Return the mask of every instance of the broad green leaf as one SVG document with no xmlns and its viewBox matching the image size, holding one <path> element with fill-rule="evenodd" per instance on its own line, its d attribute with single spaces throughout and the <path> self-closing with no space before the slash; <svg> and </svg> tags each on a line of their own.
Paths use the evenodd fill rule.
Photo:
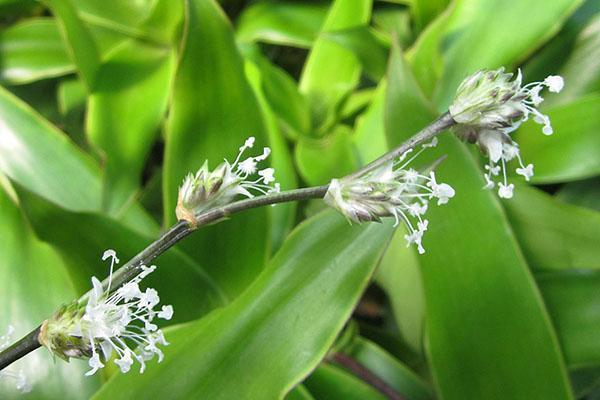
<svg viewBox="0 0 600 400">
<path fill-rule="evenodd" d="M 336 43 L 352 52 L 359 60 L 365 72 L 375 81 L 377 81 L 382 78 L 386 71 L 389 48 L 389 43 L 383 38 L 373 29 L 367 26 L 360 26 L 351 28 L 323 33 L 322 38 Z"/>
<path fill-rule="evenodd" d="M 600 3 L 596 0 L 584 0 L 582 4 L 577 9 L 565 22 L 561 28 L 560 32 L 556 35 L 529 59 L 522 68 L 524 76 L 530 81 L 541 81 L 549 75 L 564 74 L 563 69 L 565 65 L 571 58 L 575 50 L 575 44 L 584 29 L 593 23 L 594 16 L 600 12 Z M 545 97 L 545 105 L 569 102 L 573 100 L 573 98 L 564 97 L 565 89 L 559 94 L 551 94 Z M 568 90 L 570 91 L 579 86 L 578 82 L 574 82 L 569 78 Z M 589 47 L 593 54 L 593 47 Z M 587 77 L 581 80 L 585 82 Z"/>
<path fill-rule="evenodd" d="M 600 136 L 597 132 L 600 128 L 600 114 L 598 110 L 600 106 L 600 96 L 596 95 L 589 97 L 583 98 L 569 104 L 555 107 L 543 111 L 550 117 L 554 131 L 554 135 L 548 136 L 541 134 L 540 125 L 531 120 L 526 123 L 515 133 L 515 140 L 519 143 L 522 157 L 535 165 L 532 181 L 536 183 L 553 183 L 577 180 L 594 176 L 600 174 Z"/>
<path fill-rule="evenodd" d="M 591 179 L 568 183 L 561 188 L 556 194 L 556 198 L 562 201 L 582 207 L 589 208 L 600 212 L 600 178 L 593 178 Z"/>
<path fill-rule="evenodd" d="M 97 45 L 87 26 L 83 23 L 78 14 L 76 9 L 71 2 L 73 0 L 49 0 L 49 4 L 58 22 L 65 43 L 82 79 L 90 90 L 94 88 L 96 76 L 100 67 L 100 53 Z"/>
<path fill-rule="evenodd" d="M 255 135 L 257 142 L 252 155 L 262 153 L 262 147 L 268 145 L 261 113 L 253 92 L 245 78 L 243 61 L 236 47 L 231 26 L 214 0 L 194 0 L 188 2 L 187 32 L 174 85 L 170 114 L 167 122 L 163 188 L 165 221 L 168 225 L 174 222 L 178 187 L 187 173 L 194 172 L 208 159 L 211 168 L 215 168 L 225 157 L 232 162 L 247 137 Z M 203 229 L 187 241 L 184 246 L 194 258 L 207 267 L 211 275 L 221 284 L 228 295 L 234 297 L 252 281 L 263 267 L 267 256 L 270 233 L 266 209 L 257 209 L 238 216 L 233 220 L 222 223 L 210 229 Z"/>
<path fill-rule="evenodd" d="M 327 13 L 327 2 L 315 2 L 287 1 L 283 2 L 272 0 L 263 0 L 254 3 L 244 9 L 237 23 L 237 39 L 242 42 L 251 42 L 258 41 L 289 46 L 309 48 L 317 37 Z"/>
<path fill-rule="evenodd" d="M 409 44 L 412 39 L 413 31 L 412 33 L 411 19 L 407 8 L 395 6 L 389 7 L 375 7 L 372 17 L 373 23 L 378 31 L 386 33 L 390 39 L 395 35 L 397 36 L 399 42 L 403 48 Z"/>
<path fill-rule="evenodd" d="M 438 15 L 447 7 L 450 1 L 448 0 L 412 0 L 410 7 L 415 24 L 416 31 L 420 31 L 428 25 Z"/>
<path fill-rule="evenodd" d="M 361 116 L 357 118 L 355 133 L 353 137 L 355 145 L 358 151 L 361 166 L 375 159 L 385 153 L 388 147 L 385 132 L 384 123 L 384 116 L 387 81 L 382 78 L 376 90 L 372 101 L 369 107 Z"/>
<path fill-rule="evenodd" d="M 137 40 L 130 40 L 123 43 L 111 53 L 98 72 L 95 87 L 89 99 L 86 124 L 90 140 L 100 151 L 104 159 L 104 209 L 112 213 L 116 212 L 129 202 L 136 193 L 140 185 L 141 173 L 147 156 L 153 144 L 166 110 L 176 59 L 175 53 L 169 49 L 160 48 Z"/>
<path fill-rule="evenodd" d="M 304 383 L 310 392 L 319 399 L 369 400 L 384 400 L 388 397 L 385 396 L 376 389 L 352 374 L 341 367 L 335 365 L 323 364 L 316 369 Z"/>
<path fill-rule="evenodd" d="M 359 62 L 350 51 L 334 43 L 322 36 L 316 40 L 305 63 L 300 82 L 300 91 L 307 95 L 311 107 L 314 127 L 321 127 L 331 119 L 335 109 L 341 101 L 354 87 L 358 83 L 361 68 Z M 372 0 L 335 0 L 332 4 L 322 28 L 321 32 L 329 32 L 364 25 L 370 20 Z"/>
<path fill-rule="evenodd" d="M 368 108 L 372 101 L 375 94 L 376 88 L 365 88 L 367 89 L 358 90 L 350 94 L 344 103 L 340 111 L 340 116 L 342 120 L 352 120 L 359 116 Z"/>
<path fill-rule="evenodd" d="M 549 100 L 553 100 L 552 104 L 565 104 L 578 98 L 584 95 L 600 92 L 600 67 L 597 61 L 600 57 L 600 14 L 598 14 L 586 27 L 580 34 L 575 42 L 573 51 L 565 64 L 560 71 L 560 75 L 564 78 L 567 83 L 564 89 L 559 95 L 555 95 Z"/>
<path fill-rule="evenodd" d="M 431 203 L 427 215 L 429 228 L 422 242 L 427 252 L 418 258 L 421 268 L 426 307 L 425 320 L 429 364 L 440 397 L 446 399 L 488 399 L 523 398 L 572 399 L 557 339 L 532 277 L 511 233 L 497 201 L 490 192 L 482 190 L 483 182 L 479 168 L 463 144 L 448 134 L 440 138 L 440 146 L 423 154 L 422 161 L 433 160 L 445 152 L 449 158 L 435 171 L 439 181 L 450 183 L 456 191 L 456 196 L 446 205 L 438 207 Z M 396 145 L 411 136 L 420 127 L 386 115 L 386 131 L 390 146 Z M 428 110 L 426 103 L 413 102 L 407 112 L 427 114 Z M 401 85 L 407 96 L 419 98 L 418 94 L 409 92 L 414 86 Z M 385 110 L 399 110 L 399 106 L 388 103 Z M 394 97 L 388 95 L 388 100 L 403 98 L 400 94 Z M 391 61 L 391 71 L 395 62 Z"/>
<path fill-rule="evenodd" d="M 238 398 L 249 399 L 280 398 L 313 370 L 324 356 L 346 321 L 368 281 L 391 233 L 391 225 L 377 225 L 349 226 L 346 220 L 331 210 L 302 223 L 290 236 L 256 281 L 229 305 L 196 322 L 172 331 L 166 337 L 172 344 L 166 348 L 164 362 L 147 369 L 143 376 L 119 375 L 106 384 L 94 398 L 101 399 L 120 397 L 151 397 L 226 399 Z"/>
<path fill-rule="evenodd" d="M 272 157 L 271 164 L 276 172 L 277 181 L 280 185 L 281 190 L 287 190 L 297 188 L 297 180 L 291 155 L 281 131 L 280 131 L 277 118 L 271 109 L 262 88 L 263 86 L 263 77 L 258 66 L 250 62 L 246 62 L 245 70 L 249 82 L 253 89 L 261 110 L 264 119 L 269 140 L 269 144 L 272 151 L 271 156 Z M 291 202 L 286 204 L 280 204 L 269 209 L 271 228 L 271 246 L 273 250 L 277 250 L 281 245 L 293 226 L 297 207 L 295 202 Z"/>
<path fill-rule="evenodd" d="M 35 193 L 73 211 L 92 211 L 100 209 L 100 185 L 98 168 L 91 159 L 73 145 L 66 136 L 25 104 L 10 94 L 4 89 L 0 88 L 0 170 L 10 178 Z"/>
<path fill-rule="evenodd" d="M 0 80 L 11 84 L 26 83 L 40 79 L 64 75 L 73 71 L 73 66 L 66 52 L 54 20 L 46 18 L 28 20 L 14 25 L 0 33 Z"/>
<path fill-rule="evenodd" d="M 515 195 L 512 200 L 503 202 L 514 232 L 528 261 L 532 268 L 541 269 L 600 269 L 600 249 L 597 242 L 600 237 L 600 213 L 595 211 L 566 204 L 556 200 L 543 192 L 536 189 L 523 186 L 515 188 Z"/>
<path fill-rule="evenodd" d="M 537 274 L 536 278 L 559 336 L 566 360 L 570 368 L 580 368 L 600 365 L 600 339 L 597 333 L 600 328 L 600 298 L 597 294 L 600 290 L 600 274 L 596 271 L 584 271 L 571 270 Z"/>
<path fill-rule="evenodd" d="M 108 27 L 134 35 L 138 33 L 138 27 L 145 19 L 149 17 L 154 5 L 160 2 L 160 0 L 141 0 L 131 1 L 109 0 L 77 0 L 73 5 L 77 7 L 77 12 L 80 14 L 81 18 L 95 24 Z"/>
<path fill-rule="evenodd" d="M 73 112 L 82 111 L 85 109 L 85 104 L 87 96 L 85 87 L 80 79 L 74 78 L 72 79 L 66 79 L 61 81 L 57 90 L 57 101 L 59 109 L 62 115 L 65 116 Z"/>
<path fill-rule="evenodd" d="M 561 25 L 583 0 L 557 0 L 550 2 L 543 0 L 522 1 L 514 2 L 508 8 L 504 3 L 493 0 L 458 0 L 448 21 L 443 40 L 443 55 L 445 66 L 442 78 L 436 92 L 436 104 L 441 111 L 449 105 L 457 87 L 465 77 L 482 68 L 496 68 L 502 66 L 511 67 L 531 54 L 538 47 L 558 31 Z"/>
<path fill-rule="evenodd" d="M 308 136 L 311 129 L 311 118 L 309 106 L 304 96 L 300 94 L 296 81 L 282 69 L 273 64 L 260 52 L 259 48 L 247 46 L 245 56 L 252 60 L 260 68 L 262 79 L 261 87 L 266 99 L 273 111 L 277 116 L 281 125 L 281 129 L 292 139 L 296 139 L 300 136 Z"/>
<path fill-rule="evenodd" d="M 357 338 L 353 344 L 346 352 L 354 359 L 388 384 L 400 394 L 405 397 L 412 400 L 425 400 L 434 398 L 432 389 L 412 371 L 375 343 L 363 338 Z"/>
<path fill-rule="evenodd" d="M 304 385 L 297 385 L 293 390 L 288 393 L 285 397 L 286 400 L 315 400 L 314 398 L 307 389 L 306 389 Z"/>
<path fill-rule="evenodd" d="M 41 242 L 35 237 L 14 201 L 8 196 L 6 178 L 0 175 L 0 238 L 0 316 L 0 336 L 5 335 L 10 323 L 15 329 L 12 339 L 16 341 L 39 325 L 42 321 L 50 316 L 60 304 L 70 301 L 74 298 L 75 292 L 61 259 L 51 247 Z M 15 373 L 22 368 L 33 390 L 27 397 L 15 390 L 15 380 L 3 377 L 0 381 L 0 397 L 7 400 L 24 398 L 47 399 L 78 399 L 89 396 L 99 385 L 98 377 L 84 377 L 88 365 L 75 361 L 70 363 L 56 362 L 45 349 L 39 349 L 6 369 Z"/>
<path fill-rule="evenodd" d="M 425 126 L 435 118 L 435 112 L 423 94 L 416 80 L 397 43 L 393 43 L 390 59 L 388 73 L 388 84 L 386 92 L 385 115 L 385 129 L 387 136 L 397 138 L 402 137 L 407 138 L 418 132 L 418 130 Z"/>
<path fill-rule="evenodd" d="M 26 189 L 70 211 L 79 212 L 100 210 L 101 192 L 101 184 L 99 168 L 93 160 L 75 146 L 65 135 L 25 104 L 0 87 L 0 171 Z M 136 230 L 155 234 L 158 230 L 156 224 L 136 203 L 117 216 L 128 226 Z"/>
<path fill-rule="evenodd" d="M 351 132 L 350 128 L 344 125 L 338 125 L 333 133 L 324 138 L 320 139 L 304 138 L 299 140 L 295 149 L 295 158 L 298 171 L 301 176 L 308 184 L 313 186 L 325 184 L 333 178 L 341 177 L 350 173 L 356 169 L 358 165 L 352 141 Z"/>
<path fill-rule="evenodd" d="M 418 354 L 422 354 L 423 346 L 425 307 L 425 301 L 418 257 L 406 244 L 404 237 L 406 233 L 404 229 L 398 229 L 392 239 L 377 271 L 376 281 L 385 291 L 389 299 L 393 314 L 401 339 L 409 345 L 411 349 Z"/>
<path fill-rule="evenodd" d="M 414 44 L 406 54 L 407 59 L 409 60 L 416 79 L 427 98 L 431 99 L 437 84 L 443 72 L 444 66 L 444 60 L 442 57 L 442 42 L 444 34 L 449 18 L 453 13 L 454 1 L 449 7 L 432 22 L 428 26 L 419 36 Z"/>
<path fill-rule="evenodd" d="M 156 238 L 137 233 L 117 221 L 98 214 L 88 213 L 78 213 L 67 211 L 26 191 L 18 189 L 22 206 L 38 236 L 55 247 L 67 263 L 68 270 L 78 294 L 81 295 L 91 289 L 91 277 L 95 276 L 101 280 L 108 276 L 109 265 L 101 261 L 101 256 L 106 249 L 114 249 L 123 263 L 132 258 L 151 243 Z M 221 290 L 211 279 L 202 267 L 178 250 L 172 249 L 152 262 L 158 266 L 156 271 L 144 281 L 141 285 L 156 288 L 164 304 L 173 304 L 175 311 L 172 323 L 187 321 L 199 317 L 214 308 L 223 305 L 227 300 Z"/>
</svg>

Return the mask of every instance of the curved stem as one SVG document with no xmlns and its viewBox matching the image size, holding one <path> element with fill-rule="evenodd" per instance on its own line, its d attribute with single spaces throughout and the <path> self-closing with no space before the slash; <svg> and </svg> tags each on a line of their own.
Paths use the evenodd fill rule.
<svg viewBox="0 0 600 400">
<path fill-rule="evenodd" d="M 360 379 L 370 385 L 391 400 L 407 400 L 393 388 L 367 368 L 351 357 L 343 353 L 334 353 L 330 358 L 335 363 L 342 366 L 351 372 Z"/>
<path fill-rule="evenodd" d="M 194 229 L 185 221 L 179 221 L 165 232 L 156 240 L 121 267 L 115 271 L 111 279 L 111 289 L 115 290 L 141 272 L 141 266 L 146 265 L 198 228 L 217 222 L 233 214 L 246 210 L 284 202 L 323 198 L 327 192 L 328 185 L 298 189 L 256 197 L 239 201 L 203 212 L 196 216 L 196 225 Z M 418 133 L 397 147 L 347 177 L 354 178 L 363 175 L 396 158 L 408 150 L 433 138 L 455 123 L 447 111 L 433 122 Z M 34 350 L 40 346 L 38 339 L 39 327 L 20 340 L 0 353 L 0 370 Z M 77 300 L 82 304 L 87 302 L 90 291 Z M 103 281 L 103 288 L 108 288 L 108 278 Z"/>
</svg>

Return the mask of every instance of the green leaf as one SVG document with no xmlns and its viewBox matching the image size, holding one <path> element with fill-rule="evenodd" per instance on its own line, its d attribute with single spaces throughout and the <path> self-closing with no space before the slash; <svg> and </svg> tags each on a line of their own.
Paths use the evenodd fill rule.
<svg viewBox="0 0 600 400">
<path fill-rule="evenodd" d="M 28 83 L 43 78 L 48 78 L 64 75 L 73 71 L 73 66 L 65 50 L 58 30 L 54 20 L 47 18 L 25 20 L 25 21 L 12 26 L 0 33 L 0 81 L 12 84 Z"/>
<path fill-rule="evenodd" d="M 265 97 L 273 111 L 277 116 L 281 125 L 282 130 L 292 139 L 296 139 L 300 136 L 308 136 L 311 129 L 311 118 L 309 106 L 304 96 L 300 94 L 296 83 L 292 77 L 288 75 L 286 71 L 271 63 L 260 51 L 258 47 L 252 46 L 247 46 L 245 56 L 254 62 L 260 69 L 262 78 L 261 83 L 261 87 Z"/>
<path fill-rule="evenodd" d="M 352 53 L 322 36 L 315 41 L 304 67 L 300 81 L 300 91 L 307 95 L 312 110 L 314 126 L 320 127 L 327 123 L 333 115 L 334 110 L 345 96 L 357 85 L 360 75 L 360 64 Z M 331 6 L 321 31 L 326 32 L 344 29 L 367 24 L 371 14 L 372 0 L 335 0 Z"/>
<path fill-rule="evenodd" d="M 528 261 L 532 268 L 541 269 L 600 269 L 600 249 L 597 242 L 600 237 L 600 213 L 590 210 L 562 203 L 539 190 L 519 185 L 515 190 L 515 195 L 512 200 L 503 202 L 514 232 Z"/>
<path fill-rule="evenodd" d="M 375 82 L 382 78 L 386 71 L 389 48 L 389 43 L 385 40 L 373 29 L 367 26 L 357 27 L 323 33 L 322 38 L 336 43 L 352 52 L 357 57 L 365 71 Z"/>
<path fill-rule="evenodd" d="M 24 190 L 17 188 L 22 206 L 38 236 L 55 247 L 67 263 L 68 270 L 79 296 L 91 289 L 91 277 L 95 276 L 101 280 L 108 276 L 109 266 L 100 260 L 102 253 L 108 249 L 116 250 L 120 259 L 124 261 L 132 258 L 140 251 L 147 247 L 155 238 L 137 233 L 117 221 L 101 215 L 92 213 L 78 213 L 67 211 Z M 216 307 L 223 305 L 227 300 L 221 290 L 211 279 L 203 268 L 177 249 L 172 249 L 156 259 L 155 263 L 159 268 L 143 282 L 143 286 L 153 287 L 158 291 L 163 303 L 173 305 L 175 310 L 172 323 L 188 321 L 199 317 Z"/>
<path fill-rule="evenodd" d="M 291 391 L 285 396 L 285 400 L 315 400 L 313 396 L 310 393 L 305 387 L 304 385 L 298 385 Z"/>
<path fill-rule="evenodd" d="M 526 123 L 515 133 L 515 140 L 519 143 L 522 157 L 527 161 L 531 161 L 535 166 L 535 174 L 531 181 L 538 183 L 553 183 L 577 180 L 594 176 L 600 173 L 600 136 L 598 132 L 600 128 L 600 113 L 597 112 L 600 106 L 600 96 L 596 95 L 591 97 L 583 98 L 566 105 L 554 107 L 543 111 L 550 117 L 554 131 L 554 135 L 548 136 L 541 134 L 540 125 L 531 120 Z"/>
<path fill-rule="evenodd" d="M 525 398 L 572 399 L 557 339 L 532 277 L 522 257 L 496 200 L 490 192 L 482 190 L 483 182 L 479 168 L 463 144 L 451 136 L 442 136 L 438 147 L 423 154 L 422 161 L 432 161 L 444 153 L 449 157 L 436 171 L 439 181 L 449 183 L 456 191 L 456 196 L 446 206 L 438 207 L 431 204 L 428 212 L 429 228 L 423 241 L 426 252 L 418 258 L 423 279 L 426 309 L 426 325 L 428 360 L 440 398 L 448 399 L 480 399 Z M 390 146 L 399 144 L 417 131 L 420 120 L 412 126 L 386 114 L 386 129 Z M 426 114 L 429 107 L 416 101 L 403 111 Z M 407 97 L 420 98 L 412 85 L 402 85 Z M 403 97 L 388 95 L 386 110 L 400 110 L 392 101 Z"/>
<path fill-rule="evenodd" d="M 561 188 L 556 194 L 556 198 L 562 201 L 582 207 L 589 208 L 600 212 L 600 203 L 598 200 L 600 197 L 600 178 L 593 178 L 591 179 L 568 183 Z"/>
<path fill-rule="evenodd" d="M 600 57 L 600 14 L 598 14 L 585 28 L 578 37 L 571 54 L 564 66 L 560 69 L 560 74 L 565 80 L 566 84 L 564 90 L 558 95 L 554 95 L 550 100 L 552 105 L 559 104 L 565 104 L 575 100 L 580 97 L 589 94 L 600 92 L 600 67 L 597 62 Z"/>
<path fill-rule="evenodd" d="M 511 3 L 511 7 L 494 0 L 463 0 L 456 3 L 445 30 L 442 48 L 445 68 L 435 96 L 436 104 L 441 111 L 450 104 L 459 83 L 466 77 L 481 68 L 489 69 L 504 66 L 511 67 L 531 54 L 538 47 L 558 31 L 561 25 L 583 0 L 558 0 L 550 2 L 543 0 L 521 1 Z"/>
<path fill-rule="evenodd" d="M 98 168 L 91 159 L 73 145 L 66 136 L 25 104 L 0 87 L 0 170 L 10 178 L 33 192 L 50 200 L 67 209 L 75 211 L 93 211 L 100 209 L 100 185 Z"/>
<path fill-rule="evenodd" d="M 415 24 L 416 30 L 420 31 L 429 24 L 430 21 L 434 20 L 436 16 L 440 14 L 448 5 L 450 1 L 448 0 L 412 0 L 410 6 L 411 11 Z"/>
<path fill-rule="evenodd" d="M 351 132 L 350 128 L 344 125 L 337 125 L 334 132 L 322 139 L 318 139 L 304 138 L 298 141 L 295 151 L 296 164 L 301 177 L 310 185 L 314 186 L 328 183 L 332 178 L 341 177 L 357 169 L 358 165 L 352 141 Z"/>
<path fill-rule="evenodd" d="M 237 23 L 237 39 L 242 42 L 251 42 L 258 41 L 295 47 L 309 48 L 317 37 L 327 13 L 327 2 L 313 2 L 287 1 L 283 2 L 272 0 L 262 0 L 254 3 L 244 9 Z"/>
<path fill-rule="evenodd" d="M 353 137 L 355 145 L 359 154 L 360 164 L 363 165 L 375 159 L 385 153 L 388 149 L 384 126 L 385 122 L 384 114 L 386 93 L 387 89 L 387 81 L 383 78 L 377 87 L 371 103 L 368 108 L 362 115 L 357 118 L 355 133 Z"/>
<path fill-rule="evenodd" d="M 272 150 L 271 157 L 272 158 L 271 165 L 275 168 L 277 180 L 282 190 L 287 190 L 297 188 L 297 181 L 291 155 L 284 138 L 279 128 L 277 119 L 270 107 L 262 88 L 263 77 L 258 66 L 250 62 L 246 62 L 246 73 L 249 82 L 253 89 L 261 110 L 266 126 L 269 140 L 269 144 Z M 295 202 L 289 202 L 272 207 L 268 210 L 271 218 L 271 243 L 272 249 L 277 250 L 281 245 L 293 226 L 297 207 Z"/>
<path fill-rule="evenodd" d="M 13 325 L 15 332 L 11 338 L 15 341 L 26 334 L 51 315 L 60 304 L 70 301 L 74 298 L 75 292 L 61 259 L 51 247 L 41 242 L 35 237 L 14 201 L 8 194 L 9 187 L 5 177 L 0 175 L 0 238 L 0 323 L 0 336 L 5 335 L 9 324 Z M 51 355 L 44 349 L 41 349 L 10 366 L 7 371 L 17 372 L 22 368 L 33 389 L 28 396 L 38 399 L 78 399 L 90 396 L 99 385 L 99 378 L 83 376 L 88 367 L 83 362 L 75 361 L 70 363 L 54 362 Z M 3 399 L 19 399 L 24 396 L 15 390 L 15 380 L 3 377 L 0 383 L 0 392 Z"/>
<path fill-rule="evenodd" d="M 95 399 L 107 399 L 116 396 L 152 397 L 229 399 L 236 398 L 251 399 L 280 398 L 313 370 L 324 356 L 347 319 L 370 277 L 391 233 L 390 225 L 349 226 L 343 217 L 329 210 L 300 225 L 289 237 L 259 278 L 243 293 L 229 305 L 196 322 L 172 331 L 166 337 L 172 344 L 165 349 L 165 361 L 148 369 L 143 375 L 118 375 L 98 392 Z"/>
<path fill-rule="evenodd" d="M 418 259 L 414 252 L 406 246 L 406 241 L 403 236 L 407 233 L 404 229 L 398 229 L 391 241 L 378 269 L 376 281 L 385 291 L 389 299 L 393 314 L 399 333 L 400 338 L 409 345 L 414 352 L 421 354 L 423 350 L 424 322 L 425 314 L 425 299 L 420 268 Z"/>
<path fill-rule="evenodd" d="M 427 99 L 426 99 L 413 75 L 412 70 L 404 58 L 397 43 L 393 43 L 392 48 L 388 72 L 388 84 L 386 93 L 385 114 L 385 129 L 387 136 L 395 138 L 394 142 L 398 142 L 396 138 L 402 137 L 407 138 L 414 134 L 433 120 L 436 114 Z"/>
<path fill-rule="evenodd" d="M 70 0 L 49 0 L 49 4 L 57 20 L 65 43 L 72 59 L 76 65 L 77 69 L 86 85 L 90 90 L 94 88 L 96 76 L 100 67 L 100 54 L 96 43 L 88 28 L 81 20 L 76 10 Z"/>
<path fill-rule="evenodd" d="M 317 368 L 305 382 L 305 386 L 319 399 L 369 400 L 384 400 L 388 398 L 378 391 L 378 390 L 342 368 L 334 365 L 323 364 Z"/>
<path fill-rule="evenodd" d="M 596 271 L 567 270 L 538 274 L 536 278 L 559 336 L 566 360 L 570 368 L 580 368 L 600 365 L 600 339 L 598 335 L 598 329 L 600 329 L 600 314 L 598 310 L 600 306 L 600 298 L 597 294 L 600 290 L 600 274 Z"/>
<path fill-rule="evenodd" d="M 225 158 L 233 160 L 247 137 L 256 136 L 257 148 L 251 150 L 261 153 L 262 146 L 267 145 L 267 138 L 260 110 L 254 94 L 245 77 L 243 61 L 235 45 L 232 29 L 218 5 L 212 0 L 194 0 L 188 2 L 188 28 L 175 81 L 169 118 L 167 122 L 163 188 L 165 221 L 168 225 L 174 222 L 178 187 L 187 173 L 194 172 L 208 159 L 212 169 Z M 264 266 L 268 251 L 268 243 L 270 235 L 266 209 L 256 209 L 209 229 L 204 229 L 185 242 L 184 247 L 194 258 L 207 267 L 212 277 L 222 285 L 228 295 L 234 297 L 252 281 Z"/>
<path fill-rule="evenodd" d="M 399 393 L 405 397 L 412 400 L 422 400 L 433 399 L 433 393 L 430 387 L 424 382 L 412 371 L 376 344 L 366 339 L 358 338 L 347 351 L 347 354 L 388 384 Z"/>
<path fill-rule="evenodd" d="M 65 135 L 25 104 L 2 88 L 0 88 L 0 171 L 26 189 L 68 210 L 77 212 L 90 211 L 100 211 L 101 185 L 99 168 L 92 159 L 75 146 Z M 156 234 L 158 225 L 136 204 L 132 205 L 117 216 L 128 226 L 138 231 Z"/>
<path fill-rule="evenodd" d="M 390 39 L 396 34 L 399 42 L 404 49 L 411 41 L 413 33 L 412 31 L 411 20 L 408 9 L 404 7 L 392 6 L 388 7 L 376 7 L 374 8 L 372 17 L 373 23 L 378 31 L 386 34 Z"/>
<path fill-rule="evenodd" d="M 102 153 L 104 160 L 104 173 L 105 187 L 103 196 L 104 208 L 110 212 L 118 212 L 136 193 L 140 185 L 141 172 L 149 152 L 159 131 L 159 127 L 166 110 L 172 78 L 175 69 L 176 55 L 172 50 L 159 48 L 137 40 L 129 40 L 118 46 L 109 56 L 99 70 L 94 90 L 89 99 L 86 123 L 90 140 Z"/>
</svg>

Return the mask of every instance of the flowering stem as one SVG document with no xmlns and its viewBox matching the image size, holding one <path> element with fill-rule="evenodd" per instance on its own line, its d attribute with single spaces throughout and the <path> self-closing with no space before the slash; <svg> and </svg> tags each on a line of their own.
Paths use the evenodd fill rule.
<svg viewBox="0 0 600 400">
<path fill-rule="evenodd" d="M 342 366 L 346 369 L 350 371 L 356 376 L 376 389 L 390 400 L 404 400 L 406 399 L 393 388 L 367 368 L 351 357 L 340 352 L 332 354 L 331 359 L 334 363 Z"/>
<path fill-rule="evenodd" d="M 148 264 L 175 244 L 200 227 L 218 222 L 233 214 L 246 210 L 284 202 L 300 201 L 310 199 L 322 199 L 328 191 L 328 184 L 323 186 L 304 188 L 269 194 L 238 201 L 223 206 L 208 210 L 196 215 L 196 224 L 193 228 L 187 221 L 179 221 L 165 232 L 156 240 L 112 274 L 111 290 L 115 290 L 141 272 L 141 266 Z M 356 177 L 373 170 L 386 163 L 396 158 L 410 149 L 433 138 L 455 123 L 449 113 L 444 113 L 439 118 L 402 144 L 349 176 Z M 39 347 L 38 337 L 40 328 L 38 327 L 13 345 L 0 352 L 0 370 Z M 86 303 L 90 293 L 89 291 L 78 300 L 80 304 Z M 108 288 L 108 278 L 102 282 L 104 289 Z"/>
</svg>

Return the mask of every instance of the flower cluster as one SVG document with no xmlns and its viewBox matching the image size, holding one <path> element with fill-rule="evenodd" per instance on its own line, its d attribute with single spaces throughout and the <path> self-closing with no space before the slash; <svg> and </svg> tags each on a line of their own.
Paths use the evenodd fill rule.
<svg viewBox="0 0 600 400">
<path fill-rule="evenodd" d="M 21 368 L 17 373 L 9 369 L 5 369 L 0 371 L 0 378 L 6 378 L 14 380 L 16 389 L 23 393 L 29 393 L 32 389 L 23 370 Z M 7 333 L 1 336 L 0 337 L 0 351 L 1 351 L 8 347 L 10 343 L 12 336 L 14 332 L 14 327 L 10 324 L 7 329 Z"/>
<path fill-rule="evenodd" d="M 151 288 L 142 291 L 138 285 L 144 278 L 155 270 L 155 266 L 141 266 L 141 272 L 134 278 L 110 294 L 110 289 L 113 265 L 119 261 L 114 250 L 106 250 L 103 255 L 102 260 L 111 259 L 111 271 L 106 291 L 96 277 L 92 277 L 92 288 L 85 308 L 76 303 L 62 308 L 54 317 L 43 324 L 39 341 L 53 353 L 65 359 L 89 357 L 89 365 L 92 369 L 85 375 L 93 375 L 116 352 L 115 363 L 123 373 L 128 372 L 135 360 L 140 364 L 140 374 L 145 371 L 145 362 L 157 356 L 159 363 L 163 358 L 163 354 L 158 345 L 168 345 L 162 332 L 153 321 L 156 317 L 168 320 L 173 316 L 173 307 L 165 304 L 160 310 L 154 310 L 160 301 L 157 291 Z"/>
<path fill-rule="evenodd" d="M 423 218 L 428 208 L 429 201 L 436 197 L 438 205 L 446 204 L 454 195 L 455 191 L 450 185 L 437 182 L 433 170 L 427 174 L 419 172 L 412 168 L 407 168 L 409 163 L 413 160 L 427 147 L 435 146 L 437 139 L 431 143 L 423 146 L 420 151 L 413 155 L 409 160 L 405 161 L 412 149 L 406 152 L 397 159 L 381 166 L 358 177 L 350 177 L 332 180 L 325 197 L 325 202 L 339 211 L 352 222 L 379 221 L 383 217 L 394 216 L 396 227 L 401 220 L 406 226 L 408 233 L 405 237 L 408 245 L 415 244 L 420 254 L 425 252 L 422 242 L 422 237 L 428 226 L 428 220 Z"/>
<path fill-rule="evenodd" d="M 244 145 L 239 148 L 239 152 L 234 162 L 230 163 L 226 160 L 213 171 L 209 170 L 207 160 L 195 175 L 190 173 L 185 179 L 179 190 L 178 201 L 176 212 L 178 218 L 195 224 L 195 215 L 203 211 L 230 203 L 236 197 L 240 195 L 250 198 L 255 196 L 252 192 L 263 194 L 279 191 L 279 184 L 274 182 L 274 168 L 258 169 L 258 163 L 265 160 L 269 155 L 271 151 L 268 147 L 263 147 L 263 153 L 257 156 L 248 157 L 242 160 L 243 153 L 254 146 L 255 138 L 251 137 L 245 141 Z"/>
<path fill-rule="evenodd" d="M 529 180 L 533 175 L 533 164 L 524 165 L 520 156 L 519 146 L 509 135 L 532 115 L 534 121 L 543 125 L 542 132 L 547 135 L 553 134 L 553 130 L 548 116 L 541 113 L 537 108 L 544 101 L 540 94 L 545 87 L 556 93 L 561 91 L 564 85 L 563 79 L 559 76 L 548 76 L 543 82 L 535 82 L 522 86 L 522 76 L 520 70 L 513 81 L 513 74 L 504 72 L 504 68 L 492 71 L 479 71 L 464 80 L 457 90 L 455 98 L 449 110 L 452 117 L 458 124 L 456 128 L 458 136 L 472 143 L 477 143 L 483 153 L 490 157 L 484 176 L 486 183 L 485 188 L 492 189 L 498 184 L 498 196 L 505 198 L 512 198 L 514 185 L 508 183 L 506 175 L 506 163 L 514 159 L 518 160 L 519 165 L 516 172 Z M 501 177 L 498 182 L 494 181 L 496 177 Z"/>
</svg>

